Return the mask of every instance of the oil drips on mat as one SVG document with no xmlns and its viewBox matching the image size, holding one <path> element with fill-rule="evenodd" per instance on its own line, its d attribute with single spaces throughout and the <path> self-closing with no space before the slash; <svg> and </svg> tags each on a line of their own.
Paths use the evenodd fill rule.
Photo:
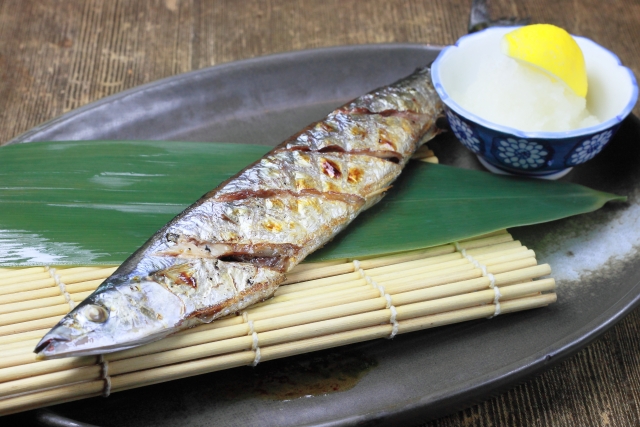
<svg viewBox="0 0 640 427">
<path fill-rule="evenodd" d="M 332 351 L 326 351 L 281 359 L 260 364 L 252 369 L 235 369 L 231 371 L 235 374 L 218 380 L 219 389 L 225 391 L 222 398 L 233 399 L 239 399 L 255 397 L 272 400 L 290 400 L 327 394 L 351 389 L 372 369 L 377 366 L 377 361 L 361 352 L 351 352 L 347 353 Z"/>
<path fill-rule="evenodd" d="M 204 424 L 185 424 L 187 419 L 208 419 L 211 413 L 220 413 L 226 407 L 242 406 L 244 400 L 258 399 L 270 401 L 285 402 L 350 390 L 372 370 L 378 366 L 378 361 L 360 351 L 330 349 L 261 363 L 254 368 L 248 366 L 235 368 L 116 393 L 106 398 L 99 397 L 58 405 L 51 409 L 58 415 L 93 425 L 106 426 L 121 426 L 154 425 L 163 426 Z"/>
</svg>

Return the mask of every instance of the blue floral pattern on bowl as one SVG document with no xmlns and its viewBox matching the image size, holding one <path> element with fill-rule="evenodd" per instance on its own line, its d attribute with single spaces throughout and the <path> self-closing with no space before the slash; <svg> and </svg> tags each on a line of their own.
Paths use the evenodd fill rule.
<svg viewBox="0 0 640 427">
<path fill-rule="evenodd" d="M 445 105 L 446 116 L 453 134 L 468 149 L 474 153 L 485 167 L 495 173 L 502 173 L 551 179 L 557 179 L 567 173 L 575 166 L 592 159 L 612 140 L 621 123 L 618 123 L 604 130 L 599 130 L 581 135 L 558 138 L 533 137 L 523 136 L 499 131 L 466 119 L 457 112 Z"/>
<path fill-rule="evenodd" d="M 585 162 L 591 159 L 601 152 L 604 147 L 609 141 L 613 134 L 613 130 L 607 130 L 579 143 L 568 155 L 565 164 L 568 166 L 574 166 Z"/>
<path fill-rule="evenodd" d="M 472 128 L 457 116 L 453 114 L 447 109 L 446 113 L 449 123 L 454 134 L 460 141 L 465 146 L 473 152 L 477 154 L 483 152 L 483 143 L 475 134 Z"/>
<path fill-rule="evenodd" d="M 496 138 L 493 143 L 492 151 L 496 159 L 508 167 L 523 170 L 534 170 L 544 168 L 553 154 L 551 149 L 540 142 L 525 139 L 507 138 Z"/>
</svg>

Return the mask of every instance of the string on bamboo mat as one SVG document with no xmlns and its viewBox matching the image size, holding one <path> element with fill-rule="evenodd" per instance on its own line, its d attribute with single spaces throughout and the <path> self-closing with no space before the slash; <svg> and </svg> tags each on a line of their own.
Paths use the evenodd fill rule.
<svg viewBox="0 0 640 427">
<path fill-rule="evenodd" d="M 62 280 L 60 276 L 56 273 L 56 269 L 48 266 L 44 267 L 60 290 L 61 294 L 69 305 L 72 311 L 75 307 L 75 303 L 68 292 L 67 293 L 66 284 Z"/>
<path fill-rule="evenodd" d="M 388 294 L 383 286 L 379 284 L 373 279 L 365 273 L 364 269 L 361 268 L 360 260 L 353 260 L 352 262 L 354 266 L 354 271 L 359 273 L 360 275 L 367 283 L 380 292 L 380 296 L 386 300 L 386 309 L 390 309 L 390 317 L 389 322 L 392 326 L 391 334 L 386 338 L 390 339 L 394 338 L 397 334 L 399 329 L 398 323 L 396 319 L 397 315 L 397 311 L 395 307 L 392 303 L 391 295 Z"/>
<path fill-rule="evenodd" d="M 494 292 L 494 298 L 493 302 L 494 306 L 494 314 L 488 318 L 495 317 L 500 314 L 501 310 L 499 301 L 501 296 L 502 296 L 499 289 L 496 285 L 495 276 L 487 271 L 487 267 L 474 258 L 474 257 L 467 253 L 466 249 L 461 247 L 460 243 L 457 241 L 453 243 L 457 251 L 464 257 L 468 260 L 477 268 L 481 270 L 483 277 L 487 277 L 490 281 L 489 286 Z"/>
<path fill-rule="evenodd" d="M 109 365 L 109 361 L 104 358 L 104 355 L 101 354 L 99 357 L 98 363 L 101 367 L 101 378 L 104 382 L 104 387 L 102 392 L 102 396 L 106 398 L 111 394 L 111 378 L 108 371 Z"/>
<path fill-rule="evenodd" d="M 259 340 L 257 332 L 254 329 L 254 325 L 253 320 L 248 318 L 248 314 L 245 310 L 242 314 L 243 322 L 247 323 L 248 329 L 248 335 L 252 337 L 252 342 L 251 349 L 255 354 L 254 360 L 252 361 L 251 366 L 255 367 L 259 363 L 261 358 L 261 354 L 259 346 Z"/>
</svg>

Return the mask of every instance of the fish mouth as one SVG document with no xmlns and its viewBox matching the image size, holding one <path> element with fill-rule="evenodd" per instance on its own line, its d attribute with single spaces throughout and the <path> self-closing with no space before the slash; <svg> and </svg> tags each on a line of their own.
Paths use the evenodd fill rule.
<svg viewBox="0 0 640 427">
<path fill-rule="evenodd" d="M 56 337 L 47 338 L 45 337 L 38 343 L 34 350 L 38 359 L 46 357 L 46 353 L 45 351 L 50 345 L 55 347 L 56 343 L 61 343 L 70 342 L 71 340 L 66 338 Z"/>
</svg>

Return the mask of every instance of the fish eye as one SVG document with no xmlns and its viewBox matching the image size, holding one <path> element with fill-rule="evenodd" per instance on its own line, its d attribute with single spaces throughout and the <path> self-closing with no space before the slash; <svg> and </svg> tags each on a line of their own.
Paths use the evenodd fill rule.
<svg viewBox="0 0 640 427">
<path fill-rule="evenodd" d="M 99 305 L 92 304 L 88 304 L 83 308 L 82 313 L 86 318 L 92 322 L 97 323 L 103 323 L 107 321 L 109 314 L 107 310 L 103 307 Z"/>
</svg>

